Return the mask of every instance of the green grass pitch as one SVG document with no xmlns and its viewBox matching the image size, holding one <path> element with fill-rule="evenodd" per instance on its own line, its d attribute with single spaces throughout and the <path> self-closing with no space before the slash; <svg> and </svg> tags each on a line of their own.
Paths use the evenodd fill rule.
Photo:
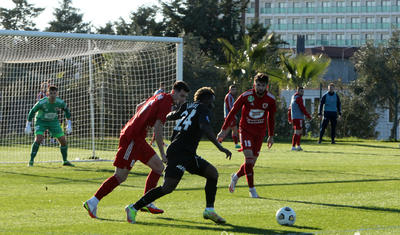
<svg viewBox="0 0 400 235">
<path fill-rule="evenodd" d="M 243 154 L 234 150 L 231 142 L 224 143 L 225 147 L 230 147 L 234 153 L 230 162 L 210 142 L 202 141 L 197 153 L 216 166 L 219 172 L 218 189 L 215 206 L 217 212 L 227 220 L 227 225 L 216 225 L 212 221 L 203 219 L 202 215 L 205 205 L 204 185 L 205 179 L 186 173 L 176 191 L 156 201 L 156 205 L 166 211 L 163 215 L 155 215 L 139 212 L 137 218 L 137 224 L 127 224 L 124 207 L 138 199 L 143 193 L 144 185 L 149 169 L 141 163 L 137 162 L 128 179 L 100 202 L 97 213 L 100 219 L 91 219 L 82 206 L 82 202 L 91 197 L 105 179 L 112 175 L 114 169 L 111 162 L 76 162 L 75 168 L 61 167 L 61 163 L 40 163 L 29 169 L 25 164 L 0 164 L 0 234 L 227 234 L 379 234 L 400 234 L 400 150 L 397 143 L 347 139 L 341 140 L 335 146 L 327 143 L 318 145 L 313 141 L 304 141 L 302 145 L 304 152 L 291 152 L 289 143 L 275 143 L 272 149 L 268 150 L 265 143 L 255 167 L 255 184 L 261 199 L 250 199 L 245 176 L 239 180 L 235 193 L 230 194 L 227 188 L 231 173 L 236 171 L 243 161 Z M 295 210 L 297 215 L 295 226 L 290 227 L 277 225 L 275 214 L 278 209 L 288 205 Z"/>
</svg>

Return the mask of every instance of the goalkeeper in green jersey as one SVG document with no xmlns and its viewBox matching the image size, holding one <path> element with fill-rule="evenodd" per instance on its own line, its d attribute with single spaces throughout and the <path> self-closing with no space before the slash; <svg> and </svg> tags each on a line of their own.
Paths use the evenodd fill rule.
<svg viewBox="0 0 400 235">
<path fill-rule="evenodd" d="M 58 120 L 58 109 L 63 109 L 67 120 L 66 134 L 70 134 L 72 131 L 71 121 L 70 118 L 71 114 L 65 102 L 61 99 L 57 97 L 58 88 L 54 86 L 49 86 L 47 92 L 48 92 L 48 96 L 39 100 L 30 111 L 28 115 L 28 119 L 26 124 L 25 131 L 26 134 L 30 134 L 32 130 L 31 129 L 31 122 L 36 113 L 35 124 L 35 140 L 32 145 L 29 166 L 33 166 L 35 157 L 38 151 L 40 144 L 44 138 L 44 133 L 47 129 L 50 132 L 51 136 L 57 138 L 60 144 L 60 148 L 63 160 L 63 166 L 75 166 L 67 160 L 67 141 L 63 131 Z"/>
</svg>

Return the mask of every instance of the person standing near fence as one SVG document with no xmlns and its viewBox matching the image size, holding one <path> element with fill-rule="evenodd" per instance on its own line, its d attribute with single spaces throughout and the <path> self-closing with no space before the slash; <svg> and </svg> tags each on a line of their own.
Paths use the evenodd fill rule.
<svg viewBox="0 0 400 235">
<path fill-rule="evenodd" d="M 335 87 L 333 83 L 328 84 L 328 92 L 327 92 L 322 96 L 321 101 L 319 107 L 319 111 L 318 115 L 321 120 L 323 118 L 322 123 L 321 122 L 318 144 L 321 144 L 322 140 L 325 130 L 328 125 L 329 121 L 331 124 L 331 144 L 335 144 L 336 129 L 337 119 L 341 117 L 341 102 L 339 97 L 335 91 Z M 323 112 L 323 116 L 322 115 L 322 110 Z"/>
</svg>

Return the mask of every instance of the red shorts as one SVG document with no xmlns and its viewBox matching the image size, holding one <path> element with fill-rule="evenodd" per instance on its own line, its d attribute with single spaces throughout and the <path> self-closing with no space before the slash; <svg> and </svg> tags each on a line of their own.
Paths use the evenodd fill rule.
<svg viewBox="0 0 400 235">
<path fill-rule="evenodd" d="M 252 135 L 247 132 L 241 130 L 240 135 L 241 150 L 247 149 L 252 150 L 254 156 L 258 157 L 264 138 L 264 136 L 256 135 Z"/>
<path fill-rule="evenodd" d="M 303 119 L 293 119 L 292 122 L 294 131 L 295 130 L 301 130 L 303 129 L 304 121 Z"/>
<path fill-rule="evenodd" d="M 145 164 L 156 154 L 153 148 L 143 139 L 128 139 L 124 135 L 120 136 L 119 147 L 113 164 L 115 167 L 131 169 L 136 161 L 139 160 Z"/>
</svg>

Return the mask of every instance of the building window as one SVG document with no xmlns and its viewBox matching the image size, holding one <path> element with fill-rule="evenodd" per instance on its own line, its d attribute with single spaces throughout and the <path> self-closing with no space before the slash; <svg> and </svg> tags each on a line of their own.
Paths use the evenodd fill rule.
<svg viewBox="0 0 400 235">
<path fill-rule="evenodd" d="M 286 2 L 279 2 L 278 6 L 280 7 L 278 8 L 287 8 L 287 6 Z"/>
<path fill-rule="evenodd" d="M 301 6 L 301 2 L 294 2 L 293 6 L 295 7 L 293 8 L 300 8 Z"/>
<path fill-rule="evenodd" d="M 271 8 L 271 2 L 266 2 L 264 6 L 266 7 L 264 8 Z"/>
<path fill-rule="evenodd" d="M 381 23 L 390 23 L 390 18 L 388 17 L 381 17 Z"/>
<path fill-rule="evenodd" d="M 330 34 L 321 34 L 321 40 L 324 41 L 328 41 L 329 35 Z"/>
<path fill-rule="evenodd" d="M 271 25 L 271 19 L 266 19 L 265 18 L 264 23 L 266 26 L 268 25 Z"/>
<path fill-rule="evenodd" d="M 382 2 L 382 6 L 391 6 L 391 1 L 385 0 L 383 1 Z"/>
<path fill-rule="evenodd" d="M 306 24 L 315 24 L 315 18 L 306 18 Z"/>
<path fill-rule="evenodd" d="M 398 24 L 399 22 L 400 24 L 400 17 L 397 17 L 396 19 Z"/>
<path fill-rule="evenodd" d="M 330 6 L 330 2 L 322 2 L 322 7 L 325 8 L 329 8 Z"/>
<path fill-rule="evenodd" d="M 376 2 L 374 1 L 367 1 L 367 7 L 375 7 L 376 6 Z"/>
<path fill-rule="evenodd" d="M 329 18 L 321 18 L 321 23 L 324 24 L 329 24 L 330 20 L 329 22 Z"/>
<path fill-rule="evenodd" d="M 300 18 L 293 18 L 293 24 L 300 24 L 301 23 Z"/>
<path fill-rule="evenodd" d="M 351 37 L 352 40 L 359 40 L 360 39 L 360 35 L 358 34 L 352 34 Z"/>
<path fill-rule="evenodd" d="M 351 23 L 356 24 L 356 23 L 360 23 L 360 18 L 356 17 L 352 17 L 354 18 L 351 18 Z"/>
<path fill-rule="evenodd" d="M 339 40 L 344 40 L 344 34 L 336 34 L 336 39 Z"/>
<path fill-rule="evenodd" d="M 345 18 L 343 17 L 340 17 L 336 18 L 336 23 L 339 24 L 344 24 L 345 22 Z"/>
<path fill-rule="evenodd" d="M 278 20 L 278 24 L 286 24 L 287 23 L 286 18 L 279 18 Z"/>
<path fill-rule="evenodd" d="M 373 17 L 367 17 L 366 20 L 367 23 L 375 23 L 375 18 Z"/>
<path fill-rule="evenodd" d="M 352 7 L 360 7 L 361 5 L 360 1 L 352 1 L 351 4 Z"/>
<path fill-rule="evenodd" d="M 365 38 L 366 36 L 366 40 L 374 40 L 374 35 L 372 34 L 366 34 Z"/>
<path fill-rule="evenodd" d="M 343 1 L 338 1 L 336 4 L 337 7 L 345 7 L 345 2 Z"/>
<path fill-rule="evenodd" d="M 397 1 L 397 6 L 400 6 L 400 0 Z"/>
<path fill-rule="evenodd" d="M 311 8 L 315 7 L 315 2 L 306 2 L 306 6 L 307 8 Z"/>
<path fill-rule="evenodd" d="M 251 2 L 250 4 L 250 8 L 255 8 L 255 2 Z"/>
</svg>

